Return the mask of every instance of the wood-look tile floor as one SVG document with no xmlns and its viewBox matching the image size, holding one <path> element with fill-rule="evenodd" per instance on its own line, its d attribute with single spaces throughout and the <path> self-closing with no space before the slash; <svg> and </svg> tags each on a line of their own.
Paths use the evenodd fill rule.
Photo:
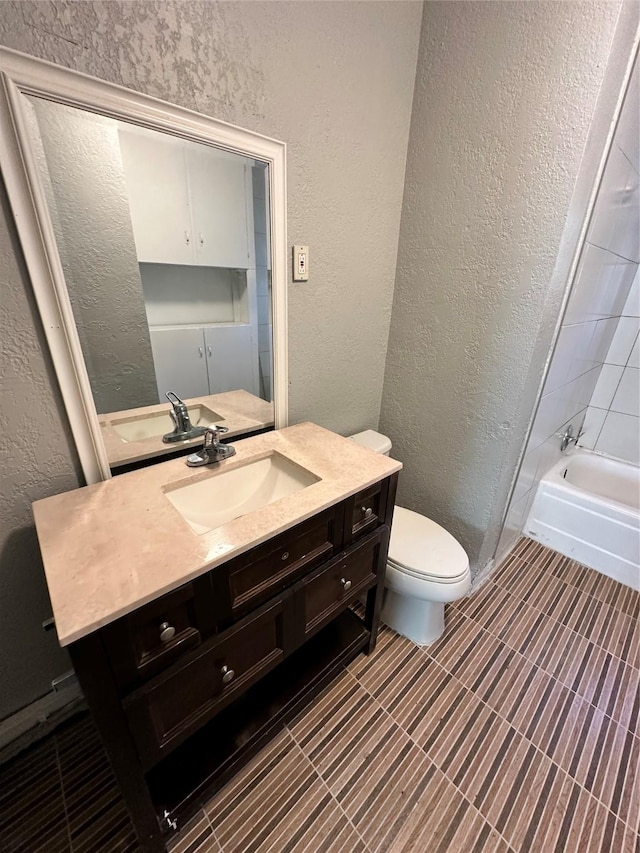
<svg viewBox="0 0 640 853">
<path fill-rule="evenodd" d="M 419 851 L 423 853 L 538 851 L 542 853 L 637 853 L 640 849 L 640 596 L 628 588 L 524 538 L 486 584 L 471 597 L 448 607 L 446 632 L 435 645 L 422 649 L 384 627 L 374 656 L 357 658 L 318 700 L 215 796 L 171 844 L 171 853 L 235 853 L 257 851 L 325 853 L 329 851 Z M 12 853 L 121 852 L 137 850 L 133 832 L 91 721 L 85 716 L 0 769 L 0 850 Z"/>
</svg>

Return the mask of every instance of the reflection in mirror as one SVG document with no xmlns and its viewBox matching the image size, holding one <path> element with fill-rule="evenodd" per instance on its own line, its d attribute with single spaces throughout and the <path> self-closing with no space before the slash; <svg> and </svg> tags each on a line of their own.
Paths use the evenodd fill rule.
<svg viewBox="0 0 640 853">
<path fill-rule="evenodd" d="M 28 95 L 25 114 L 57 245 L 110 465 L 114 469 L 197 443 L 203 427 L 215 422 L 226 425 L 229 439 L 273 426 L 272 383 L 272 337 L 268 197 L 269 177 L 266 164 L 222 149 Z"/>
</svg>

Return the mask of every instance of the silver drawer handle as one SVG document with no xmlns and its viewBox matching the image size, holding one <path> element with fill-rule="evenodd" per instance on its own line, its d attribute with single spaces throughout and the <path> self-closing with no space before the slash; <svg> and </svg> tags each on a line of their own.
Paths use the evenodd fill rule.
<svg viewBox="0 0 640 853">
<path fill-rule="evenodd" d="M 348 591 L 351 587 L 352 586 L 352 582 L 351 581 L 344 578 L 341 578 L 341 582 L 344 591 Z"/>
<path fill-rule="evenodd" d="M 284 552 L 281 557 L 282 561 L 284 561 L 288 559 L 289 557 L 289 552 Z"/>
<path fill-rule="evenodd" d="M 167 621 L 160 623 L 160 640 L 164 643 L 168 643 L 175 635 L 176 631 L 175 627 L 171 626 Z"/>
<path fill-rule="evenodd" d="M 224 684 L 228 684 L 234 679 L 235 673 L 233 669 L 231 669 L 225 665 L 221 668 L 222 680 Z"/>
<path fill-rule="evenodd" d="M 372 508 L 363 506 L 362 508 L 362 512 L 363 512 L 365 517 L 368 518 L 372 516 L 373 512 Z"/>
</svg>

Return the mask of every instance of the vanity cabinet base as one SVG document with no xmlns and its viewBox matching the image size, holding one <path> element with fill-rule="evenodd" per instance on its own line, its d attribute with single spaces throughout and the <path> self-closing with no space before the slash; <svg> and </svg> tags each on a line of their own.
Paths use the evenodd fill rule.
<svg viewBox="0 0 640 853">
<path fill-rule="evenodd" d="M 137 833 L 141 848 L 146 853 L 166 853 L 166 841 L 288 722 L 292 720 L 360 652 L 372 653 L 376 645 L 397 478 L 393 476 L 316 516 L 271 543 L 279 548 L 276 560 L 266 546 L 259 546 L 239 560 L 229 562 L 117 623 L 97 631 L 69 646 L 72 660 Z M 165 652 L 157 649 L 147 625 L 164 618 L 170 612 L 180 631 L 169 639 Z M 232 570 L 260 583 L 249 587 L 254 608 L 244 616 L 245 599 L 233 600 Z M 261 604 L 264 565 L 275 597 Z M 289 586 L 283 589 L 277 573 L 285 563 Z M 358 600 L 367 596 L 364 617 L 357 616 Z M 183 634 L 190 642 L 178 643 Z"/>
<path fill-rule="evenodd" d="M 246 693 L 152 770 L 147 776 L 150 794 L 158 812 L 177 822 L 178 829 L 288 723 L 304 709 L 346 665 L 368 646 L 370 634 L 360 619 L 350 611 L 346 611 Z"/>
<path fill-rule="evenodd" d="M 166 842 L 173 833 L 180 830 L 191 817 L 289 722 L 298 714 L 362 651 L 368 652 L 375 643 L 375 635 L 353 611 L 345 610 L 210 722 L 148 771 L 144 769 L 109 669 L 109 662 L 98 636 L 94 634 L 70 646 L 72 659 L 134 825 L 142 850 L 146 853 L 166 853 Z M 378 586 L 368 592 L 368 611 L 373 615 Z"/>
</svg>

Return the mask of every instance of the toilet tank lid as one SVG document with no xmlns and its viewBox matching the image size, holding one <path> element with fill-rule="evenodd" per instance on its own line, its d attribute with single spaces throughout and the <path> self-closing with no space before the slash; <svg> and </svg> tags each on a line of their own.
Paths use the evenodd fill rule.
<svg viewBox="0 0 640 853">
<path fill-rule="evenodd" d="M 390 452 L 392 444 L 388 437 L 373 430 L 369 429 L 350 436 L 352 440 L 364 447 L 383 454 Z"/>
<path fill-rule="evenodd" d="M 457 578 L 469 570 L 468 556 L 458 541 L 447 531 L 431 519 L 407 509 L 395 506 L 393 518 L 388 556 L 390 564 L 405 568 L 412 574 L 423 574 L 432 578 L 451 579 Z"/>
</svg>

